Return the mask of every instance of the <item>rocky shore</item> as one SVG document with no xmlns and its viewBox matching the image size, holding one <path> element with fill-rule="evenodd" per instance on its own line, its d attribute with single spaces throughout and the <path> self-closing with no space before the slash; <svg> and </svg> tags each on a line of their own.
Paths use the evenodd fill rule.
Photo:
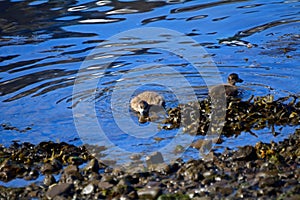
<svg viewBox="0 0 300 200">
<path fill-rule="evenodd" d="M 0 185 L 0 199 L 7 199 L 136 199 L 258 199 L 300 199 L 300 130 L 298 129 L 287 139 L 278 143 L 258 143 L 254 146 L 244 146 L 236 150 L 225 149 L 222 154 L 211 151 L 207 156 L 200 160 L 192 160 L 185 162 L 177 160 L 170 164 L 158 164 L 147 170 L 142 169 L 138 172 L 125 171 L 107 166 L 89 154 L 84 146 L 77 147 L 69 144 L 63 143 L 44 142 L 37 145 L 26 143 L 14 143 L 8 148 L 0 147 L 0 179 L 2 183 L 15 179 L 36 180 L 39 176 L 42 181 L 36 181 L 24 187 L 10 188 Z"/>
</svg>

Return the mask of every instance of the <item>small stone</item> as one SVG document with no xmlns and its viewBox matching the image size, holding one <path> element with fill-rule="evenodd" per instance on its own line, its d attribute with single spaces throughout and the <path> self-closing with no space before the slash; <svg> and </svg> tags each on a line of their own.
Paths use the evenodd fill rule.
<svg viewBox="0 0 300 200">
<path fill-rule="evenodd" d="M 203 176 L 206 178 L 211 176 L 215 174 L 213 171 L 207 171 L 203 173 Z"/>
<path fill-rule="evenodd" d="M 111 184 L 108 182 L 99 182 L 98 184 L 98 188 L 102 189 L 103 190 L 109 189 L 113 187 L 113 184 Z"/>
<path fill-rule="evenodd" d="M 52 163 L 46 163 L 41 167 L 40 171 L 44 174 L 50 174 L 59 170 L 62 168 L 62 164 L 57 160 L 55 159 L 50 162 Z"/>
<path fill-rule="evenodd" d="M 168 174 L 170 171 L 170 166 L 168 164 L 164 163 L 159 163 L 161 164 L 150 165 L 148 169 L 152 171 L 154 171 L 158 172 L 162 174 Z"/>
<path fill-rule="evenodd" d="M 82 175 L 79 171 L 78 167 L 75 165 L 70 165 L 68 166 L 64 169 L 64 170 L 60 179 L 63 182 L 70 183 L 74 183 L 74 181 L 78 180 L 82 181 L 84 179 Z"/>
<path fill-rule="evenodd" d="M 203 145 L 204 140 L 200 139 L 196 141 L 191 144 L 191 147 L 199 150 Z"/>
<path fill-rule="evenodd" d="M 97 159 L 92 159 L 86 166 L 85 168 L 84 166 L 84 171 L 98 172 L 99 170 L 99 164 Z"/>
<path fill-rule="evenodd" d="M 28 193 L 28 197 L 32 198 L 37 197 L 38 197 L 39 191 L 31 191 Z"/>
<path fill-rule="evenodd" d="M 54 168 L 50 163 L 46 163 L 40 168 L 42 169 L 40 169 L 43 174 L 51 173 L 54 172 Z"/>
<path fill-rule="evenodd" d="M 51 199 L 57 196 L 61 195 L 65 193 L 67 193 L 73 188 L 73 184 L 65 183 L 59 183 L 61 184 L 56 184 L 50 187 L 46 193 L 46 197 L 49 199 Z"/>
<path fill-rule="evenodd" d="M 91 194 L 94 190 L 94 185 L 92 184 L 91 184 L 87 185 L 87 186 L 83 188 L 82 193 L 84 195 Z"/>
<path fill-rule="evenodd" d="M 225 187 L 221 187 L 217 188 L 218 193 L 222 194 L 222 196 L 227 196 L 233 193 L 234 192 L 233 188 L 224 186 Z"/>
<path fill-rule="evenodd" d="M 71 174 L 77 173 L 78 171 L 78 167 L 75 165 L 69 165 L 64 169 L 64 173 L 68 175 Z"/>
<path fill-rule="evenodd" d="M 148 167 L 152 165 L 159 164 L 164 162 L 162 154 L 160 152 L 156 152 L 151 155 L 146 157 L 146 163 Z"/>
<path fill-rule="evenodd" d="M 161 193 L 161 189 L 157 187 L 153 187 L 155 188 L 144 188 L 140 190 L 138 190 L 138 197 L 141 199 L 156 199 Z"/>
<path fill-rule="evenodd" d="M 214 152 L 212 151 L 208 153 L 209 154 L 204 155 L 202 159 L 204 160 L 202 161 L 209 162 L 213 162 L 216 158 L 216 156 Z"/>
<path fill-rule="evenodd" d="M 280 186 L 281 184 L 281 183 L 278 179 L 277 177 L 266 177 L 259 181 L 259 187 L 263 188 L 266 187 L 270 187 L 274 186 L 272 187 Z"/>
<path fill-rule="evenodd" d="M 24 178 L 26 180 L 34 180 L 38 178 L 39 174 L 39 172 L 35 169 L 31 170 Z"/>
<path fill-rule="evenodd" d="M 53 175 L 49 174 L 48 174 L 46 175 L 45 176 L 45 177 L 43 181 L 43 183 L 47 186 L 49 186 L 55 183 L 56 181 Z"/>
<path fill-rule="evenodd" d="M 147 183 L 147 188 L 157 188 L 162 186 L 161 182 L 153 181 L 151 181 Z"/>
<path fill-rule="evenodd" d="M 129 198 L 133 199 L 137 199 L 138 197 L 136 191 L 132 190 L 134 191 L 131 191 L 128 195 Z"/>
<path fill-rule="evenodd" d="M 246 161 L 255 160 L 257 157 L 256 151 L 254 147 L 250 146 L 246 146 L 239 148 L 233 155 L 233 157 L 232 155 L 233 160 L 241 160 Z"/>
<path fill-rule="evenodd" d="M 130 181 L 125 178 L 126 179 L 121 179 L 117 185 L 113 188 L 113 191 L 120 194 L 126 194 L 132 191 L 133 190 L 133 186 L 132 188 Z"/>
<path fill-rule="evenodd" d="M 130 159 L 133 160 L 140 160 L 141 158 L 141 154 L 134 154 L 130 156 Z"/>
</svg>

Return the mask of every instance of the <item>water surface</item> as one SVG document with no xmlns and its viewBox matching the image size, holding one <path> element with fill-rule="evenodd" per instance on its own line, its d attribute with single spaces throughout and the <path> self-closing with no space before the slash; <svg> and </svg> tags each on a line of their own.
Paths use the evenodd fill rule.
<svg viewBox="0 0 300 200">
<path fill-rule="evenodd" d="M 199 99 L 207 98 L 207 89 L 206 80 L 212 83 L 221 80 L 225 81 L 228 74 L 236 72 L 244 79 L 242 97 L 246 99 L 253 95 L 263 96 L 269 94 L 273 95 L 277 98 L 291 94 L 300 95 L 300 72 L 299 68 L 300 54 L 300 1 L 244 1 L 179 1 L 0 1 L 0 104 L 1 108 L 0 123 L 16 128 L 8 131 L 2 125 L 0 140 L 0 144 L 9 145 L 14 140 L 36 143 L 49 140 L 71 142 L 78 145 L 84 142 L 96 143 L 99 132 L 91 127 L 79 127 L 95 136 L 83 138 L 77 131 L 72 110 L 86 102 L 93 103 L 98 121 L 114 144 L 128 150 L 139 152 L 147 152 L 157 150 L 171 142 L 178 130 L 161 132 L 153 137 L 136 140 L 125 134 L 115 124 L 114 117 L 111 113 L 112 109 L 124 109 L 122 94 L 115 100 L 115 106 L 111 107 L 111 97 L 117 86 L 132 93 L 132 88 L 138 88 L 132 95 L 145 90 L 156 90 L 166 98 L 168 107 L 173 107 L 179 104 L 173 89 L 163 84 L 145 84 L 150 77 L 159 77 L 165 80 L 177 80 L 176 73 L 164 70 L 168 67 L 175 70 L 184 77 Z M 150 27 L 163 28 L 175 31 L 197 42 L 206 52 L 206 56 L 212 59 L 218 70 L 218 75 L 209 67 L 202 67 L 201 75 L 186 59 L 175 53 L 143 44 L 152 43 L 160 44 L 169 39 L 167 35 L 156 36 L 154 41 L 143 41 L 139 38 L 131 37 L 123 38 L 123 42 L 112 44 L 118 48 L 113 51 L 105 51 L 105 45 L 115 35 L 133 29 Z M 258 138 L 245 133 L 235 138 L 228 138 L 217 148 L 232 147 L 248 144 L 254 144 L 259 141 L 283 140 L 295 127 L 285 127 L 277 137 L 273 136 L 268 129 L 257 132 Z M 86 88 L 78 93 L 73 93 L 75 80 L 84 84 L 86 80 L 96 80 L 96 87 Z M 95 65 L 82 65 L 84 60 L 91 55 L 102 59 Z M 187 88 L 183 82 L 178 81 L 174 84 L 184 97 Z M 84 113 L 85 122 L 92 122 L 96 116 Z M 174 44 L 183 46 L 188 49 L 188 45 L 175 40 Z M 155 137 L 170 138 L 159 142 L 152 139 Z M 197 155 L 197 151 L 189 149 L 190 157 Z M 114 60 L 108 65 L 106 58 L 111 56 Z M 101 54 L 93 54 L 97 46 Z M 137 122 L 134 114 L 130 112 L 133 121 Z M 139 74 L 132 77 L 133 71 Z M 199 55 L 199 62 L 204 58 Z M 187 94 L 186 102 L 190 100 Z"/>
</svg>

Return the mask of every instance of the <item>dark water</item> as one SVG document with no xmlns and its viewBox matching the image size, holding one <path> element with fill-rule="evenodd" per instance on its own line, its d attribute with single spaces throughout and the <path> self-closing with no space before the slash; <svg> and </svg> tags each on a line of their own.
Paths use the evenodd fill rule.
<svg viewBox="0 0 300 200">
<path fill-rule="evenodd" d="M 161 148 L 174 140 L 173 135 L 179 130 L 169 131 L 162 131 L 157 134 L 139 138 L 125 134 L 115 122 L 127 123 L 128 115 L 113 116 L 111 110 L 124 110 L 128 112 L 128 103 L 131 95 L 147 89 L 159 91 L 167 99 L 167 107 L 174 107 L 183 100 L 187 102 L 195 98 L 189 94 L 191 87 L 197 98 L 204 98 L 208 95 L 206 83 L 211 84 L 226 80 L 227 75 L 232 72 L 237 72 L 244 81 L 241 85 L 243 98 L 248 99 L 252 94 L 260 96 L 270 94 L 279 97 L 300 93 L 300 0 L 278 1 L 225 1 L 58 1 L 40 1 L 0 1 L 0 106 L 1 111 L 0 122 L 15 129 L 7 130 L 1 127 L 0 144 L 9 145 L 14 140 L 36 143 L 49 140 L 70 142 L 78 145 L 84 143 L 97 143 L 104 138 L 99 136 L 99 126 L 111 143 L 106 146 L 117 146 L 131 152 L 150 152 Z M 244 132 L 236 138 L 226 138 L 221 147 L 234 147 L 259 141 L 282 140 L 295 128 L 286 126 L 276 138 L 268 130 L 257 131 L 258 139 Z M 156 131 L 157 124 L 139 126 L 131 112 L 130 120 L 135 123 L 132 127 L 128 125 L 125 131 L 147 130 Z M 186 52 L 196 60 L 201 68 L 201 74 L 181 52 Z M 197 52 L 190 50 L 196 47 L 203 48 L 203 54 L 196 56 Z M 159 142 L 153 141 L 154 137 L 170 138 Z M 158 78 L 156 83 L 149 82 L 150 77 Z M 134 28 L 146 29 L 150 32 L 140 32 Z M 189 150 L 192 158 L 197 151 Z M 89 58 L 98 62 L 83 62 Z M 189 136 L 180 139 L 189 141 Z M 126 35 L 123 31 L 134 31 Z M 166 48 L 159 48 L 167 42 Z M 167 51 L 176 48 L 178 52 Z M 75 82 L 80 89 L 74 89 Z M 181 98 L 175 95 L 176 90 Z M 186 41 L 187 38 L 196 42 Z M 113 100 L 112 94 L 117 94 Z M 206 64 L 200 65 L 203 60 Z"/>
</svg>

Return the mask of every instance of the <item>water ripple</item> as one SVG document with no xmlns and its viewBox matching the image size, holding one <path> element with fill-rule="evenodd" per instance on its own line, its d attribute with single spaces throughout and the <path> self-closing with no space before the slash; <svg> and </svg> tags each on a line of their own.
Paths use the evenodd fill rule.
<svg viewBox="0 0 300 200">
<path fill-rule="evenodd" d="M 169 79 L 175 78 L 173 73 L 157 74 L 142 73 L 150 69 L 162 69 L 163 66 L 178 70 L 189 82 L 199 98 L 207 98 L 207 87 L 201 76 L 193 70 L 190 64 L 179 56 L 157 49 L 145 48 L 145 45 L 165 42 L 172 36 L 161 33 L 161 39 L 142 41 L 137 37 L 124 37 L 121 41 L 108 43 L 107 39 L 116 34 L 133 28 L 154 26 L 177 30 L 195 40 L 207 50 L 207 55 L 213 58 L 225 83 L 228 73 L 236 72 L 245 80 L 241 87 L 245 98 L 253 95 L 265 95 L 269 94 L 280 96 L 292 93 L 299 94 L 300 76 L 299 64 L 300 48 L 299 30 L 300 24 L 299 1 L 253 1 L 241 0 L 195 1 L 172 0 L 156 1 L 135 0 L 131 1 L 46 1 L 0 1 L 0 99 L 1 109 L 0 123 L 9 121 L 15 126 L 27 126 L 34 123 L 33 129 L 27 135 L 10 132 L 1 132 L 0 143 L 8 143 L 13 139 L 27 140 L 29 138 L 37 142 L 42 138 L 66 140 L 72 140 L 76 135 L 71 108 L 85 101 L 94 102 L 98 113 L 104 116 L 108 124 L 113 120 L 107 113 L 111 111 L 110 102 L 111 94 L 119 87 L 131 88 L 140 86 L 136 93 L 148 89 L 154 89 L 165 95 L 169 107 L 175 106 L 177 102 L 172 92 L 163 86 L 142 84 L 150 76 Z M 80 93 L 72 94 L 73 85 L 76 78 L 82 84 L 86 79 L 100 81 L 96 88 L 88 88 Z M 78 74 L 81 64 L 87 58 L 99 59 L 99 63 L 87 66 Z M 213 81 L 217 74 L 211 74 L 208 68 L 203 67 L 204 77 Z M 135 77 L 125 76 L 131 72 L 141 72 Z M 90 52 L 97 48 L 103 51 L 94 54 Z M 107 63 L 107 58 L 117 58 L 111 63 Z M 241 142 L 247 143 L 247 138 Z M 32 138 L 30 134 L 38 137 Z"/>
</svg>

